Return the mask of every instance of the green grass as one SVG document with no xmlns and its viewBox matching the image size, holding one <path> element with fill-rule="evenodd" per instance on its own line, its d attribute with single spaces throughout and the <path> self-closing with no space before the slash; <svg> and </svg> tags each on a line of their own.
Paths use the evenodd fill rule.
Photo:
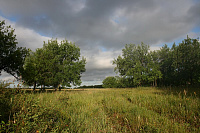
<svg viewBox="0 0 200 133">
<path fill-rule="evenodd" d="M 190 93 L 184 92 L 178 93 L 169 93 L 168 90 L 145 87 L 146 88 L 122 89 L 89 89 L 73 91 L 65 91 L 46 93 L 21 93 L 12 98 L 12 111 L 13 117 L 7 125 L 2 122 L 0 131 L 31 132 L 106 132 L 181 132 L 179 133 L 188 132 L 200 132 L 200 101 L 197 92 Z"/>
</svg>

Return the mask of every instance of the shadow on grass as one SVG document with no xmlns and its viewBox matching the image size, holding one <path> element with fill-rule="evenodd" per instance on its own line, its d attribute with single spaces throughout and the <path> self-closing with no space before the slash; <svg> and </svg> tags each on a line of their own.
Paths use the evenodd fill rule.
<svg viewBox="0 0 200 133">
<path fill-rule="evenodd" d="M 162 91 L 160 92 L 153 92 L 156 94 L 162 94 L 169 95 L 171 94 L 179 96 L 188 96 L 200 98 L 200 88 L 198 87 L 188 87 L 183 86 L 179 87 L 158 87 L 157 89 Z"/>
</svg>

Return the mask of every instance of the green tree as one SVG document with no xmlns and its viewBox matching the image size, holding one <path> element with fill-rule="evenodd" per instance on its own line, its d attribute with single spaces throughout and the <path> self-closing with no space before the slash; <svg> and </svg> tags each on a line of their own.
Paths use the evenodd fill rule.
<svg viewBox="0 0 200 133">
<path fill-rule="evenodd" d="M 200 44 L 198 40 L 196 39 L 192 39 L 188 37 L 186 37 L 188 38 L 183 40 L 178 46 L 174 46 L 172 47 L 174 56 L 173 65 L 175 69 L 176 75 L 175 76 L 179 81 L 179 85 L 197 84 L 198 82 L 198 78 L 200 75 Z"/>
<path fill-rule="evenodd" d="M 37 59 L 40 59 L 38 55 L 38 58 L 37 57 L 36 52 L 33 52 L 31 50 L 25 60 L 24 66 L 24 70 L 22 74 L 22 77 L 24 81 L 26 81 L 25 83 L 30 86 L 34 85 L 32 86 L 34 87 L 33 89 L 34 91 L 39 80 L 39 74 L 41 66 L 40 68 L 39 65 L 39 61 Z"/>
<path fill-rule="evenodd" d="M 193 85 L 198 84 L 198 80 L 200 76 L 200 44 L 198 39 L 192 39 L 188 37 L 186 38 L 188 39 L 184 39 L 179 45 L 173 44 L 171 49 L 166 45 L 163 46 L 158 52 L 158 61 L 162 75 L 163 75 L 160 84 L 163 85 L 169 86 L 173 85 L 175 86 L 182 85 Z"/>
<path fill-rule="evenodd" d="M 164 85 L 162 86 L 166 85 L 169 86 L 173 84 L 174 82 L 174 68 L 172 64 L 173 64 L 173 57 L 172 50 L 165 44 L 158 52 L 157 50 L 158 61 L 157 61 L 159 64 L 160 70 L 163 76 L 162 77 L 161 82 L 160 80 L 160 85 Z"/>
<path fill-rule="evenodd" d="M 70 86 L 71 84 L 76 85 L 80 85 L 81 83 L 81 75 L 85 70 L 86 59 L 83 56 L 81 60 L 80 57 L 80 48 L 78 47 L 74 44 L 66 40 L 61 41 L 60 45 L 57 40 L 58 39 L 54 40 L 49 40 L 48 43 L 44 42 L 43 48 L 38 49 L 27 57 L 24 68 L 25 72 L 24 73 L 24 77 L 23 79 L 28 83 L 36 85 L 48 86 L 52 86 L 57 89 L 58 88 L 62 85 L 63 86 Z M 32 76 L 34 77 L 29 78 L 27 77 Z M 32 71 L 28 70 L 32 69 Z"/>
<path fill-rule="evenodd" d="M 147 66 L 148 60 L 147 56 L 148 54 L 149 46 L 144 44 L 144 43 L 139 44 L 141 45 L 130 44 L 126 44 L 124 49 L 122 51 L 122 56 L 118 56 L 118 58 L 116 59 L 114 59 L 113 64 L 116 65 L 114 71 L 118 73 L 126 79 L 130 81 L 129 82 L 131 86 L 126 86 L 129 87 L 138 85 L 142 85 L 147 79 Z"/>
<path fill-rule="evenodd" d="M 107 77 L 103 80 L 102 84 L 103 82 L 103 87 L 106 88 L 116 88 L 117 86 L 117 79 L 115 77 L 111 76 Z"/>
<path fill-rule="evenodd" d="M 115 77 L 117 81 L 117 88 L 125 88 L 131 86 L 129 83 L 128 79 L 124 76 L 115 76 Z"/>
<path fill-rule="evenodd" d="M 25 48 L 21 47 L 17 47 L 18 41 L 17 43 L 16 39 L 17 41 L 16 36 L 14 33 L 14 29 L 11 28 L 11 26 L 5 26 L 5 21 L 0 21 L 0 75 L 2 71 L 4 71 L 10 74 L 16 78 L 17 79 L 19 79 L 19 76 L 23 69 L 23 66 L 25 58 L 28 52 L 29 51 Z"/>
<path fill-rule="evenodd" d="M 147 67 L 148 71 L 147 70 L 148 76 L 148 82 L 151 82 L 152 84 L 152 86 L 157 86 L 157 80 L 162 78 L 162 74 L 160 70 L 159 58 L 158 53 L 157 51 L 151 51 L 148 56 L 148 63 Z"/>
</svg>

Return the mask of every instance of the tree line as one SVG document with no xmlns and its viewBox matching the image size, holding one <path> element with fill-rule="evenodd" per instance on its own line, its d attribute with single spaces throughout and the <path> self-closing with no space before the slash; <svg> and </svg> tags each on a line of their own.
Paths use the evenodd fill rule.
<svg viewBox="0 0 200 133">
<path fill-rule="evenodd" d="M 119 87 L 117 88 L 124 87 L 132 87 L 149 85 L 154 86 L 187 86 L 191 85 L 194 86 L 199 85 L 200 81 L 200 44 L 199 39 L 192 39 L 187 36 L 187 38 L 177 45 L 174 43 L 170 49 L 166 44 L 159 50 L 155 51 L 150 51 L 149 46 L 143 43 L 138 45 L 134 44 L 126 44 L 124 49 L 122 49 L 122 55 L 113 60 L 113 65 L 115 65 L 114 71 L 120 75 L 115 77 L 109 76 L 103 80 L 103 87 Z"/>
<path fill-rule="evenodd" d="M 119 76 L 113 77 L 108 77 L 103 80 L 103 87 L 131 87 L 151 85 L 154 86 L 178 86 L 182 85 L 186 86 L 191 85 L 199 85 L 200 81 L 200 44 L 199 39 L 192 39 L 188 37 L 176 46 L 175 42 L 170 49 L 166 44 L 159 50 L 155 51 L 150 51 L 149 46 L 143 43 L 137 45 L 135 44 L 126 44 L 124 49 L 122 49 L 122 54 L 112 61 L 115 66 L 114 71 L 119 74 Z M 85 67 L 86 61 L 85 57 L 80 58 L 80 48 L 73 43 L 66 40 L 59 42 L 55 39 L 52 39 L 47 42 L 44 42 L 43 47 L 32 51 L 23 47 L 17 47 L 18 42 L 14 33 L 14 29 L 9 26 L 5 26 L 5 21 L 0 21 L 0 75 L 2 71 L 4 71 L 14 76 L 16 79 L 21 80 L 26 84 L 33 87 L 34 89 L 39 86 L 42 88 L 49 87 L 60 88 L 62 86 L 81 85 L 81 74 L 86 71 Z"/>
</svg>

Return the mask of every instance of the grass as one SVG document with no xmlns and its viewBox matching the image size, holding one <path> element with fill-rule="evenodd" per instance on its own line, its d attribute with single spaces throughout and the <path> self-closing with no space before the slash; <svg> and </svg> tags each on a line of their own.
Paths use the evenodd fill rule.
<svg viewBox="0 0 200 133">
<path fill-rule="evenodd" d="M 90 132 L 181 132 L 179 133 L 188 132 L 200 132 L 200 107 L 199 92 L 193 92 L 189 93 L 185 91 L 175 93 L 166 89 L 162 89 L 147 87 L 143 88 L 125 89 L 91 89 L 69 90 L 57 92 L 45 93 L 19 93 L 12 98 L 12 110 L 13 118 L 7 123 L 9 124 L 2 123 L 0 131 L 9 132 L 13 131 L 16 132 Z"/>
</svg>

